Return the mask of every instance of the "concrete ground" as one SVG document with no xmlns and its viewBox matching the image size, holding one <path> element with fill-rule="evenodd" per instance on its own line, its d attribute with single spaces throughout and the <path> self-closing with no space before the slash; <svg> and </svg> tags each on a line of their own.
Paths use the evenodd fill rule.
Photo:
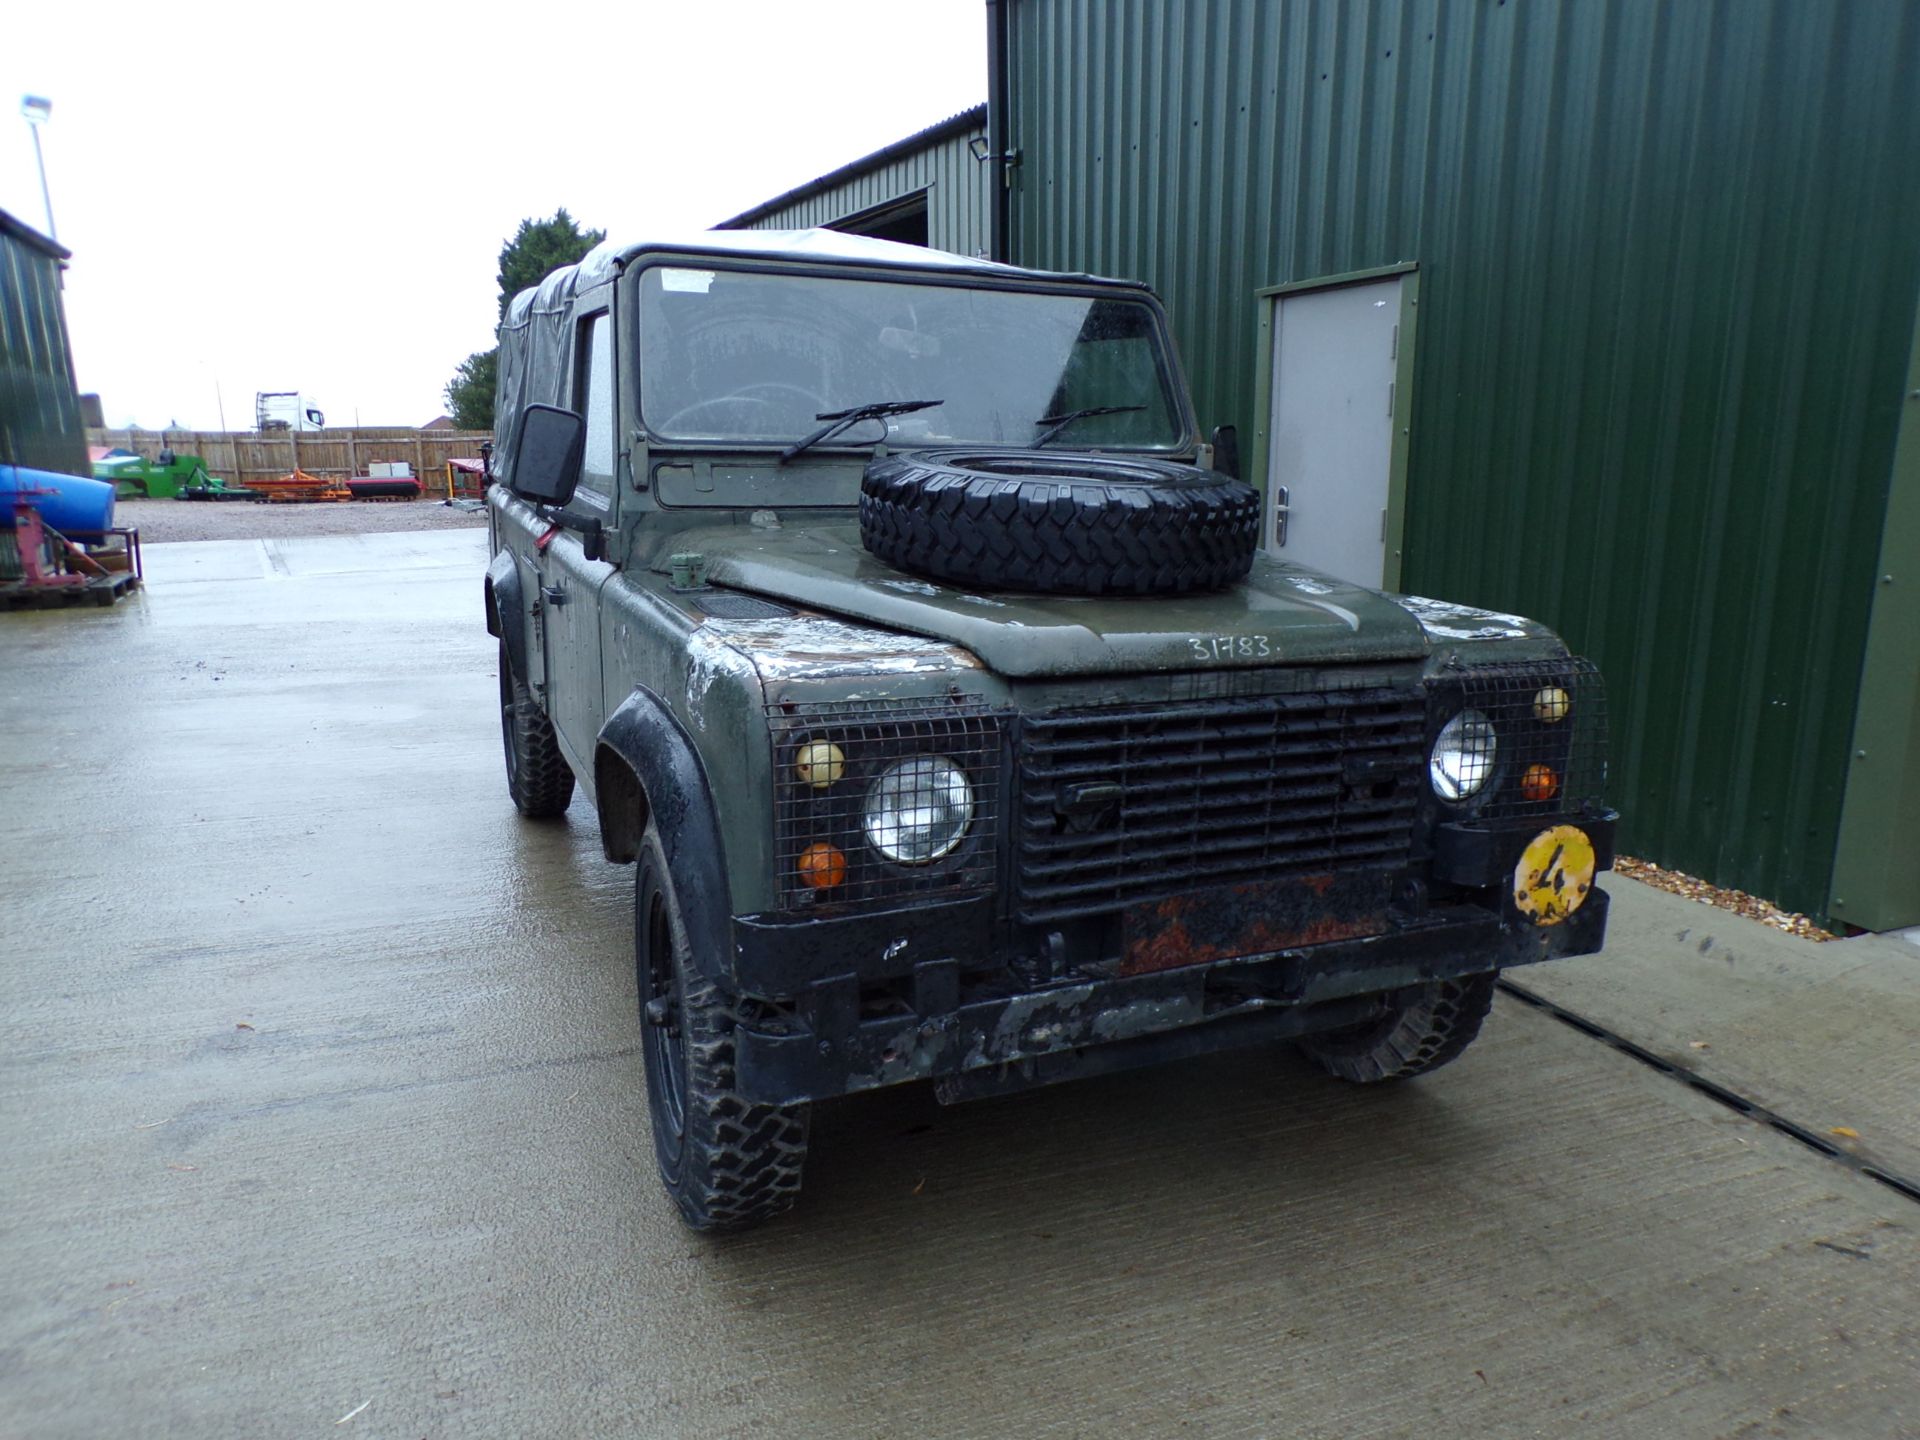
<svg viewBox="0 0 1920 1440">
<path fill-rule="evenodd" d="M 503 794 L 490 644 L 478 622 L 483 535 L 464 532 L 154 546 L 149 592 L 114 609 L 0 616 L 0 795 L 7 828 L 0 983 L 0 1435 L 787 1436 L 1920 1436 L 1920 1205 L 1540 1011 L 1503 996 L 1480 1043 L 1448 1070 L 1388 1092 L 1339 1087 L 1284 1053 L 1249 1052 L 945 1110 L 921 1087 L 822 1107 L 808 1192 L 796 1214 L 740 1240 L 706 1241 L 680 1229 L 653 1178 L 634 1014 L 628 872 L 602 862 L 585 806 L 556 826 L 519 822 Z M 1808 946 L 1747 922 L 1620 882 L 1609 953 L 1516 977 L 1639 1042 L 1753 1089 L 1809 1127 L 1848 1126 L 1874 1154 L 1911 1165 L 1920 1129 L 1912 1082 L 1920 971 L 1899 941 Z"/>
</svg>

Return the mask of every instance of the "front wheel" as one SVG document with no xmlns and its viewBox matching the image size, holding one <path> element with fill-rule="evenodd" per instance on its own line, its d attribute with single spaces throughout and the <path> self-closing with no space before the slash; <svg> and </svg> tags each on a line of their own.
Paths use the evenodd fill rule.
<svg viewBox="0 0 1920 1440">
<path fill-rule="evenodd" d="M 565 813 L 574 790 L 574 777 L 562 753 L 550 719 L 542 711 L 523 681 L 512 673 L 505 642 L 501 642 L 498 667 L 502 733 L 509 793 L 519 811 L 530 818 L 553 818 Z"/>
<path fill-rule="evenodd" d="M 660 1176 L 687 1226 L 700 1232 L 748 1229 L 789 1209 L 798 1198 L 808 1143 L 810 1107 L 757 1105 L 741 1097 L 736 1090 L 734 1033 L 738 1020 L 737 1003 L 694 965 L 678 897 L 657 833 L 650 825 L 642 841 L 636 878 L 636 975 L 651 1126 Z"/>
<path fill-rule="evenodd" d="M 1427 984 L 1377 1022 L 1306 1037 L 1296 1042 L 1300 1051 L 1327 1073 L 1352 1083 L 1374 1083 L 1411 1078 L 1437 1068 L 1457 1058 L 1475 1038 L 1492 1005 L 1496 975 L 1489 974 Z"/>
</svg>

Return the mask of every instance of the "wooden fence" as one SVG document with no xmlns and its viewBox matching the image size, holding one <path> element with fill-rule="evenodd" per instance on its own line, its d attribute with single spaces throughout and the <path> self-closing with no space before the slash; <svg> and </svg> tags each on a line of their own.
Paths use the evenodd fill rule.
<svg viewBox="0 0 1920 1440">
<path fill-rule="evenodd" d="M 478 458 L 480 442 L 492 439 L 490 432 L 388 428 L 332 428 L 315 431 L 206 432 L 177 430 L 160 431 L 88 428 L 88 445 L 121 448 L 153 460 L 162 448 L 202 457 L 210 474 L 236 484 L 277 478 L 298 469 L 319 477 L 347 477 L 367 474 L 372 463 L 407 462 L 430 495 L 445 484 L 445 463 L 452 458 Z"/>
</svg>

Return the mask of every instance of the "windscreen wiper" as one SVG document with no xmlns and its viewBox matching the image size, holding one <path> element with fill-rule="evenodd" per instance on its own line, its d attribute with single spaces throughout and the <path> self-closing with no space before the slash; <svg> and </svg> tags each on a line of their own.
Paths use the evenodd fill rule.
<svg viewBox="0 0 1920 1440">
<path fill-rule="evenodd" d="M 828 423 L 781 452 L 780 463 L 784 464 L 811 447 L 849 428 L 859 421 L 907 414 L 943 404 L 942 399 L 875 402 L 837 411 L 816 413 L 815 418 Z"/>
<path fill-rule="evenodd" d="M 1145 405 L 1110 405 L 1089 407 L 1041 417 L 1033 423 L 1050 427 L 1032 442 L 1031 448 L 1040 448 L 1069 425 L 1081 419 L 1104 415 L 1143 411 Z"/>
</svg>

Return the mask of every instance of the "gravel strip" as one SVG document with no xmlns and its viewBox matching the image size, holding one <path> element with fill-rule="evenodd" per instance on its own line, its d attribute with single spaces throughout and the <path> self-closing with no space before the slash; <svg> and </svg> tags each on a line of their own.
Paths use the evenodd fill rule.
<svg viewBox="0 0 1920 1440">
<path fill-rule="evenodd" d="M 1718 887 L 1681 872 L 1665 869 L 1653 863 L 1616 855 L 1614 867 L 1616 872 L 1661 890 L 1755 920 L 1772 928 L 1817 943 L 1841 938 L 1817 926 L 1806 915 L 1784 911 L 1773 903 L 1736 889 Z"/>
<path fill-rule="evenodd" d="M 194 541 L 344 535 L 485 526 L 485 511 L 460 509 L 435 500 L 372 502 L 261 503 L 241 501 L 195 502 L 170 499 L 131 498 L 116 502 L 116 524 L 139 528 L 142 544 Z"/>
</svg>

